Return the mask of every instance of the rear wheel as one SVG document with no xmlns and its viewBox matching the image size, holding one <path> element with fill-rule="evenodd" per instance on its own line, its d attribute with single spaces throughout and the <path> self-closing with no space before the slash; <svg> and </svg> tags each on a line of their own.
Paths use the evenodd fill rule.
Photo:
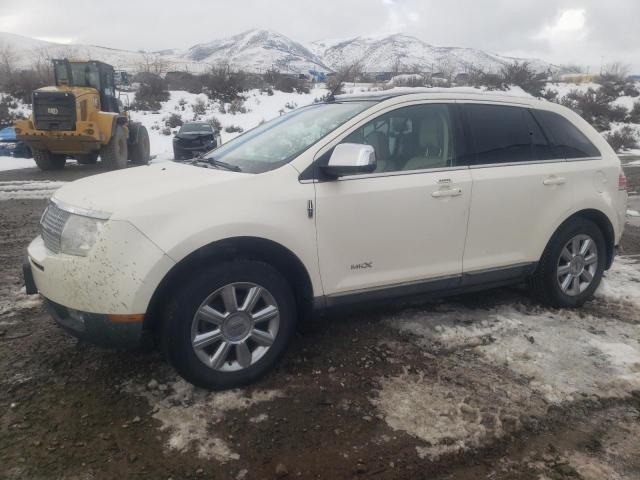
<svg viewBox="0 0 640 480">
<path fill-rule="evenodd" d="M 572 307 L 581 306 L 593 295 L 601 280 L 606 265 L 606 245 L 604 237 L 598 226 L 591 221 L 583 218 L 575 218 L 564 224 L 553 237 L 546 249 L 535 273 L 530 281 L 530 285 L 538 298 L 544 303 L 553 307 Z"/>
<path fill-rule="evenodd" d="M 146 128 L 140 125 L 138 133 L 138 142 L 130 147 L 131 149 L 131 159 L 134 164 L 139 165 L 145 165 L 149 163 L 150 159 L 150 145 L 148 133 Z"/>
<path fill-rule="evenodd" d="M 78 163 L 79 164 L 83 165 L 87 165 L 96 164 L 98 159 L 98 153 L 93 153 L 82 155 L 78 155 L 75 157 Z"/>
<path fill-rule="evenodd" d="M 58 170 L 63 169 L 66 163 L 66 156 L 62 154 L 53 154 L 47 150 L 43 150 L 33 149 L 32 151 L 34 160 L 35 160 L 37 166 L 42 170 L 48 171 L 51 170 Z"/>
<path fill-rule="evenodd" d="M 238 387 L 253 382 L 271 368 L 284 352 L 294 332 L 296 320 L 296 308 L 291 288 L 284 278 L 273 268 L 265 263 L 254 261 L 236 261 L 222 264 L 202 272 L 176 292 L 166 317 L 163 332 L 163 344 L 168 359 L 181 376 L 195 385 L 211 389 L 222 389 Z"/>
<path fill-rule="evenodd" d="M 114 134 L 108 144 L 101 149 L 100 156 L 107 169 L 117 169 L 126 168 L 127 164 L 127 155 L 128 151 L 127 146 L 127 133 L 124 127 L 120 125 L 118 125 Z"/>
</svg>

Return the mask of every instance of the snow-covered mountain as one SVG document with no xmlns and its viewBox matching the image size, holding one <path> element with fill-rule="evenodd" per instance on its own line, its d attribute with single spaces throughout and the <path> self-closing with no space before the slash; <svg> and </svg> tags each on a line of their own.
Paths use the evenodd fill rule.
<svg viewBox="0 0 640 480">
<path fill-rule="evenodd" d="M 0 52 L 7 47 L 13 52 L 13 61 L 19 67 L 27 67 L 36 62 L 60 57 L 101 60 L 111 64 L 117 69 L 136 71 L 144 64 L 157 58 L 163 63 L 165 70 L 185 70 L 198 73 L 216 64 L 227 63 L 236 68 L 254 72 L 263 72 L 269 69 L 292 73 L 305 73 L 310 70 L 329 71 L 357 62 L 361 64 L 365 72 L 391 72 L 413 67 L 426 71 L 453 73 L 467 72 L 477 67 L 485 71 L 495 71 L 517 59 L 470 48 L 446 47 L 435 47 L 415 37 L 399 34 L 380 37 L 355 37 L 343 40 L 318 41 L 306 46 L 274 31 L 258 29 L 196 45 L 185 50 L 169 49 L 151 53 L 147 53 L 81 44 L 65 45 L 35 39 L 18 35 L 0 32 Z M 538 59 L 526 59 L 538 70 L 547 70 L 551 65 Z"/>
<path fill-rule="evenodd" d="M 214 64 L 224 62 L 240 66 L 246 70 L 259 72 L 274 68 L 280 71 L 286 72 L 305 73 L 313 69 L 323 71 L 328 70 L 320 58 L 301 44 L 277 32 L 261 29 L 250 30 L 234 36 L 215 40 L 207 43 L 198 44 L 188 49 L 182 56 L 189 60 Z"/>
<path fill-rule="evenodd" d="M 328 67 L 335 69 L 358 62 L 365 72 L 389 72 L 418 67 L 421 71 L 436 72 L 445 71 L 455 73 L 468 72 L 474 69 L 480 69 L 487 72 L 495 72 L 505 65 L 513 62 L 526 60 L 537 70 L 546 70 L 552 65 L 537 59 L 519 59 L 494 54 L 471 48 L 433 46 L 417 38 L 401 34 L 395 34 L 381 37 L 364 37 L 360 36 L 341 40 L 329 40 L 313 42 L 310 48 Z"/>
<path fill-rule="evenodd" d="M 0 51 L 6 50 L 11 52 L 12 62 L 19 68 L 27 68 L 38 62 L 47 62 L 53 58 L 68 58 L 100 60 L 113 65 L 118 69 L 135 70 L 143 61 L 145 55 L 139 52 L 115 49 L 98 46 L 78 44 L 60 44 L 9 33 L 0 32 Z"/>
</svg>

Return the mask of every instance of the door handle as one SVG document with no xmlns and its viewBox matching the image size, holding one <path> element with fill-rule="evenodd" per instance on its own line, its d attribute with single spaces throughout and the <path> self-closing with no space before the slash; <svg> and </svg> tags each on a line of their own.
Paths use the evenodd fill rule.
<svg viewBox="0 0 640 480">
<path fill-rule="evenodd" d="M 432 197 L 450 197 L 459 196 L 463 193 L 461 188 L 445 188 L 447 189 L 442 189 L 432 192 Z"/>
<path fill-rule="evenodd" d="M 564 177 L 560 177 L 552 175 L 553 176 L 547 177 L 544 181 L 543 179 L 543 184 L 548 186 L 555 185 L 562 185 L 566 183 L 567 179 Z"/>
</svg>

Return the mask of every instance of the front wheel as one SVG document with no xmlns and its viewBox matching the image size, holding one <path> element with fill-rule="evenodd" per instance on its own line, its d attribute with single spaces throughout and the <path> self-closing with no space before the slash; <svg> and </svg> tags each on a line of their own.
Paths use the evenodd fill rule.
<svg viewBox="0 0 640 480">
<path fill-rule="evenodd" d="M 128 137 L 127 130 L 122 125 L 117 125 L 114 133 L 108 144 L 102 147 L 100 154 L 102 161 L 106 168 L 112 170 L 126 168 L 127 166 L 128 151 L 127 138 Z"/>
<path fill-rule="evenodd" d="M 34 160 L 37 166 L 42 170 L 46 171 L 55 170 L 59 170 L 63 169 L 66 163 L 66 156 L 63 154 L 54 154 L 46 150 L 33 149 L 32 151 Z"/>
<path fill-rule="evenodd" d="M 144 126 L 140 126 L 138 134 L 138 140 L 136 144 L 130 146 L 131 154 L 131 159 L 134 164 L 139 165 L 147 165 L 150 161 L 150 143 L 148 134 L 147 130 Z"/>
<path fill-rule="evenodd" d="M 575 218 L 564 224 L 553 237 L 546 249 L 536 271 L 530 281 L 530 285 L 538 298 L 544 303 L 553 307 L 573 307 L 580 306 L 592 297 L 600 282 L 606 265 L 606 245 L 604 237 L 598 226 L 591 221 L 583 218 Z"/>
<path fill-rule="evenodd" d="M 210 389 L 227 389 L 249 384 L 267 372 L 283 354 L 293 335 L 296 321 L 296 307 L 290 286 L 278 271 L 265 263 L 254 261 L 234 261 L 206 269 L 176 292 L 168 309 L 162 334 L 162 341 L 168 359 L 181 376 L 195 385 Z"/>
</svg>

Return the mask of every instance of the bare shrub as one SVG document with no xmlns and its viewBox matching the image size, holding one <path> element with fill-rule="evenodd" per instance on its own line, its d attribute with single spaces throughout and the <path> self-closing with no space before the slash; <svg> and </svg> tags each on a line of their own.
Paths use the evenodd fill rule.
<svg viewBox="0 0 640 480">
<path fill-rule="evenodd" d="M 633 128 L 629 126 L 623 126 L 623 127 L 613 132 L 605 134 L 606 139 L 614 150 L 618 152 L 629 149 L 638 148 L 638 132 Z"/>
<path fill-rule="evenodd" d="M 528 62 L 519 63 L 517 61 L 502 68 L 501 73 L 505 84 L 518 86 L 526 92 L 536 97 L 540 97 L 546 85 L 548 75 L 544 73 L 540 73 L 535 71 Z"/>
<path fill-rule="evenodd" d="M 229 105 L 229 106 L 226 112 L 234 115 L 237 114 L 244 114 L 248 112 L 248 110 L 245 105 L 244 103 L 244 99 L 240 98 L 235 98 Z"/>
<path fill-rule="evenodd" d="M 248 77 L 246 73 L 240 70 L 232 70 L 229 65 L 219 65 L 211 68 L 209 72 L 203 75 L 204 91 L 210 99 L 219 101 L 225 103 L 229 103 L 240 97 L 241 92 L 247 91 Z"/>
<path fill-rule="evenodd" d="M 215 117 L 210 117 L 207 121 L 212 127 L 216 132 L 218 132 L 222 130 L 222 125 L 220 121 Z"/>
<path fill-rule="evenodd" d="M 135 95 L 135 99 L 131 106 L 132 110 L 149 110 L 156 111 L 161 108 L 161 102 L 167 101 L 170 97 L 166 80 L 154 73 L 145 72 L 137 74 L 133 80 L 140 83 Z"/>
<path fill-rule="evenodd" d="M 224 129 L 226 133 L 241 133 L 245 130 L 242 127 L 234 125 L 229 125 Z"/>
<path fill-rule="evenodd" d="M 172 113 L 165 121 L 165 125 L 170 128 L 175 128 L 183 125 L 183 121 L 181 115 L 180 115 L 176 113 Z"/>
<path fill-rule="evenodd" d="M 609 130 L 611 121 L 618 121 L 620 111 L 610 103 L 611 99 L 607 94 L 598 89 L 589 88 L 586 92 L 581 92 L 577 90 L 573 90 L 565 96 L 561 98 L 559 103 L 572 109 L 578 113 L 593 126 L 599 131 Z"/>
<path fill-rule="evenodd" d="M 626 121 L 630 123 L 636 123 L 640 124 L 640 101 L 636 101 L 633 106 L 629 113 Z"/>
<path fill-rule="evenodd" d="M 206 102 L 201 98 L 197 98 L 191 106 L 194 114 L 197 115 L 202 115 L 206 114 L 207 107 L 206 106 Z"/>
<path fill-rule="evenodd" d="M 197 94 L 203 92 L 204 84 L 203 77 L 200 75 L 193 74 L 186 72 L 168 72 L 165 77 L 168 84 L 168 88 L 171 90 L 182 90 Z"/>
</svg>

